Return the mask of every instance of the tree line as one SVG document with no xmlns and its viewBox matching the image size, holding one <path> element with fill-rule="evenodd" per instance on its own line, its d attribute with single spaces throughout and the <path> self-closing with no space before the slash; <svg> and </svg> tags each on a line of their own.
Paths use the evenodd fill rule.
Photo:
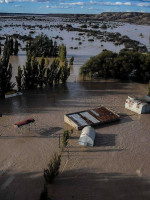
<svg viewBox="0 0 150 200">
<path fill-rule="evenodd" d="M 24 89 L 28 89 L 26 90 L 33 89 L 39 87 L 48 86 L 46 85 L 52 86 L 61 83 L 65 84 L 70 74 L 70 67 L 68 64 L 67 59 L 66 59 L 62 62 L 63 61 L 59 59 L 61 58 L 55 58 L 50 66 L 49 64 L 43 56 L 39 62 L 36 57 L 29 55 L 28 54 L 26 63 L 23 67 L 23 69 L 21 69 L 20 65 L 18 68 L 18 73 L 16 77 L 17 86 L 19 91 L 23 90 Z"/>
<path fill-rule="evenodd" d="M 56 41 L 54 41 L 46 35 L 42 34 L 37 36 L 33 39 L 28 41 L 26 46 L 26 50 L 28 54 L 28 50 L 32 56 L 39 57 L 57 57 L 59 54 L 59 46 L 58 46 Z"/>
<path fill-rule="evenodd" d="M 11 37 L 6 37 L 5 45 L 6 47 L 6 43 L 8 48 L 6 49 L 10 52 L 8 52 L 9 56 L 14 55 L 18 55 L 19 47 L 19 43 L 17 39 L 16 38 L 14 39 Z M 0 56 L 2 52 L 1 44 L 0 42 Z M 4 52 L 4 49 L 3 50 Z"/>
<path fill-rule="evenodd" d="M 81 75 L 86 76 L 95 76 L 95 75 L 102 78 L 111 78 L 116 79 L 127 80 L 131 79 L 135 81 L 142 82 L 148 82 L 150 79 L 150 54 L 144 54 L 137 52 L 132 51 L 115 53 L 111 52 L 112 51 L 105 50 L 96 56 L 92 57 L 82 66 L 81 71 Z"/>
<path fill-rule="evenodd" d="M 39 87 L 48 86 L 46 85 L 53 86 L 54 84 L 58 84 L 61 83 L 65 84 L 70 74 L 70 65 L 72 65 L 74 60 L 74 57 L 71 58 L 69 64 L 66 57 L 67 54 L 66 47 L 63 43 L 59 48 L 58 55 L 54 59 L 51 65 L 44 56 L 40 59 L 38 58 L 30 52 L 30 50 L 27 51 L 27 59 L 25 65 L 22 67 L 18 66 L 18 72 L 16 77 L 16 81 L 17 85 L 19 91 L 26 89 L 27 90 Z M 7 39 L 4 45 L 3 54 L 1 58 L 0 59 L 0 96 L 4 97 L 6 93 L 14 89 L 15 84 L 11 82 L 12 74 L 12 66 L 9 62 L 9 60 L 12 50 L 10 46 L 10 41 L 9 43 Z"/>
<path fill-rule="evenodd" d="M 11 82 L 12 74 L 12 66 L 9 62 L 9 56 L 10 58 L 9 50 L 9 46 L 7 41 L 6 41 L 4 46 L 2 58 L 1 56 L 0 61 L 0 96 L 4 97 L 6 92 L 7 92 L 13 89 L 15 85 Z"/>
</svg>

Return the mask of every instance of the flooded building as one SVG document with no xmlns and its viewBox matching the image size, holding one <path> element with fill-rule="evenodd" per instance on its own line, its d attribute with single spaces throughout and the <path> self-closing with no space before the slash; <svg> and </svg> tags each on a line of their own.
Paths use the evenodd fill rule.
<svg viewBox="0 0 150 200">
<path fill-rule="evenodd" d="M 100 107 L 88 110 L 78 112 L 74 113 L 72 113 L 64 115 L 64 122 L 65 122 L 76 129 L 79 130 L 83 129 L 86 126 L 92 126 L 92 127 L 101 125 L 102 124 L 112 122 L 120 119 L 119 115 L 107 108 L 103 106 Z"/>
<path fill-rule="evenodd" d="M 139 114 L 150 113 L 150 98 L 149 96 L 145 96 L 141 98 L 132 97 L 128 96 L 128 98 L 126 100 L 125 104 L 125 108 L 130 110 Z"/>
</svg>

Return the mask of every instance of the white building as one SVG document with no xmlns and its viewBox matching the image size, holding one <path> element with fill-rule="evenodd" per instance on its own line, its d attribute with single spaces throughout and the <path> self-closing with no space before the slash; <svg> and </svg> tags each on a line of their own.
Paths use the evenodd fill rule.
<svg viewBox="0 0 150 200">
<path fill-rule="evenodd" d="M 94 146 L 95 135 L 95 131 L 94 128 L 91 127 L 91 126 L 87 126 L 84 128 L 83 129 L 79 139 L 79 144 L 83 146 Z"/>
<path fill-rule="evenodd" d="M 149 96 L 145 96 L 141 98 L 137 98 L 128 96 L 128 98 L 126 100 L 125 104 L 125 108 L 130 110 L 139 114 L 150 113 L 150 98 Z"/>
</svg>

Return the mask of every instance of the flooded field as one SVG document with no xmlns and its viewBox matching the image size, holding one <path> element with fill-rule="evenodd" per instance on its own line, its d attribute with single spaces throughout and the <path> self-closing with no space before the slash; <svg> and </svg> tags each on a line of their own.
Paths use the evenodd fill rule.
<svg viewBox="0 0 150 200">
<path fill-rule="evenodd" d="M 67 151 L 62 152 L 62 161 L 61 172 L 53 185 L 48 187 L 49 196 L 53 199 L 58 200 L 62 199 L 67 200 L 74 199 L 78 200 L 109 199 L 127 200 L 131 199 L 148 200 L 150 197 L 149 189 L 150 183 L 150 152 L 149 148 L 150 128 L 150 114 L 141 115 L 125 110 L 124 106 L 127 96 L 134 95 L 139 97 L 147 94 L 148 85 L 129 82 L 124 82 L 109 80 L 91 80 L 83 81 L 79 75 L 79 70 L 81 66 L 90 56 L 98 54 L 104 48 L 118 52 L 121 47 L 105 41 L 102 48 L 96 39 L 94 42 L 88 42 L 86 37 L 82 47 L 77 50 L 70 50 L 70 46 L 77 46 L 78 42 L 75 39 L 73 43 L 71 37 L 76 37 L 78 33 L 67 32 L 64 30 L 60 34 L 68 48 L 68 57 L 75 55 L 75 61 L 71 70 L 71 74 L 65 86 L 61 85 L 51 88 L 47 88 L 25 91 L 23 95 L 3 100 L 0 100 L 0 112 L 3 116 L 0 120 L 0 199 L 5 200 L 28 200 L 39 199 L 44 184 L 43 171 L 47 166 L 52 154 L 59 151 L 59 143 L 58 136 L 62 134 L 64 129 L 69 128 L 64 122 L 64 114 L 89 109 L 103 105 L 115 111 L 120 114 L 121 118 L 120 122 L 97 128 L 95 144 L 93 148 L 86 148 L 78 146 L 78 139 L 81 132 L 74 131 L 69 143 L 69 159 L 67 162 Z M 20 132 L 11 125 L 24 119 L 32 117 L 36 120 L 36 125 L 31 125 L 31 130 L 25 128 Z M 11 57 L 11 62 L 13 66 L 13 81 L 17 70 L 17 66 L 25 63 L 26 59 L 23 50 L 18 57 Z M 21 32 L 30 31 L 19 28 L 6 27 L 1 30 L 0 34 Z M 140 27 L 145 39 L 141 40 L 145 45 L 148 40 L 148 35 L 142 25 Z M 0 22 L 3 27 L 7 23 L 26 23 L 18 20 L 8 21 L 6 19 Z M 58 30 L 47 29 L 48 36 L 57 36 Z M 115 29 L 123 30 L 125 24 L 121 24 Z M 131 37 L 137 27 L 133 25 L 134 28 L 129 33 Z M 32 21 L 31 23 L 36 24 L 37 22 Z M 149 31 L 150 27 L 146 27 Z M 137 35 L 137 39 L 141 37 Z M 79 27 L 79 24 L 74 25 Z M 36 30 L 37 32 L 42 30 Z"/>
<path fill-rule="evenodd" d="M 58 44 L 64 43 L 67 48 L 67 57 L 75 56 L 75 62 L 70 81 L 71 80 L 73 81 L 78 79 L 78 73 L 79 71 L 77 66 L 82 65 L 92 56 L 94 56 L 106 49 L 110 50 L 114 52 L 118 52 L 125 47 L 124 43 L 119 44 L 119 41 L 115 42 L 115 35 L 108 35 L 112 33 L 115 34 L 120 34 L 120 38 L 128 36 L 132 40 L 138 41 L 140 46 L 145 45 L 145 46 L 149 52 L 150 44 L 149 36 L 150 30 L 150 26 L 142 25 L 137 25 L 125 23 L 115 22 L 106 22 L 107 29 L 100 28 L 104 22 L 90 21 L 85 20 L 81 21 L 75 20 L 72 23 L 72 20 L 67 18 L 53 17 L 38 17 L 34 18 L 30 17 L 22 18 L 14 18 L 4 17 L 0 19 L 0 37 L 1 43 L 3 46 L 5 35 L 19 38 L 20 47 L 19 50 L 19 56 L 12 56 L 10 60 L 13 66 L 13 81 L 15 81 L 15 77 L 17 74 L 17 68 L 19 65 L 22 66 L 25 64 L 26 58 L 26 53 L 25 49 L 26 43 L 26 37 L 34 37 L 42 33 L 50 37 L 54 40 L 56 40 Z M 86 24 L 88 28 L 80 28 Z M 92 27 L 97 26 L 97 29 Z M 94 30 L 96 32 L 90 32 Z"/>
<path fill-rule="evenodd" d="M 102 26 L 103 22 L 91 21 L 85 21 L 87 20 L 79 21 L 77 20 L 73 21 L 67 18 L 53 17 L 41 17 L 31 18 L 33 17 L 20 18 L 2 17 L 0 20 L 0 37 L 1 43 L 3 46 L 5 35 L 19 38 L 20 47 L 19 50 L 19 56 L 12 56 L 10 60 L 13 66 L 13 81 L 15 81 L 15 77 L 17 73 L 17 68 L 19 65 L 22 66 L 25 64 L 26 58 L 26 53 L 25 49 L 26 43 L 26 37 L 34 37 L 42 33 L 45 34 L 58 42 L 58 44 L 64 43 L 67 48 L 67 57 L 75 56 L 75 63 L 72 75 L 77 78 L 72 79 L 74 82 L 74 79 L 78 79 L 78 70 L 76 70 L 76 65 L 82 65 L 92 56 L 94 56 L 106 49 L 114 52 L 118 52 L 125 47 L 124 43 L 120 44 L 114 40 L 115 35 L 108 36 L 112 33 L 115 34 L 121 34 L 120 38 L 121 37 L 128 36 L 132 40 L 136 40 L 141 46 L 144 45 L 149 52 L 150 44 L 149 36 L 150 30 L 150 26 L 142 25 L 137 25 L 125 23 L 115 22 L 106 22 L 107 29 L 99 28 Z M 80 28 L 86 24 L 88 28 Z M 95 24 L 98 28 L 93 28 Z M 87 31 L 95 31 L 94 33 Z"/>
<path fill-rule="evenodd" d="M 63 132 L 63 129 L 68 127 L 64 122 L 63 118 L 64 114 L 92 108 L 101 105 L 108 107 L 117 112 L 121 115 L 121 121 L 112 125 L 96 128 L 97 133 L 95 147 L 93 148 L 82 148 L 78 146 L 78 139 L 81 132 L 75 132 L 70 142 L 70 159 L 65 167 L 64 163 L 68 154 L 64 152 L 62 156 L 62 172 L 50 190 L 49 194 L 57 199 L 61 198 L 64 191 L 68 185 L 73 185 L 68 192 L 62 199 L 70 199 L 73 194 L 78 199 L 92 199 L 91 195 L 87 198 L 84 196 L 90 193 L 88 189 L 94 186 L 106 195 L 105 190 L 112 192 L 113 188 L 112 186 L 117 180 L 118 188 L 122 183 L 129 192 L 132 185 L 140 187 L 142 197 L 148 197 L 147 188 L 149 185 L 147 181 L 150 175 L 149 164 L 150 166 L 149 151 L 149 123 L 150 115 L 138 115 L 124 109 L 124 103 L 127 96 L 133 94 L 139 96 L 144 95 L 147 90 L 147 85 L 143 85 L 134 83 L 106 82 L 68 82 L 66 86 L 61 86 L 57 88 L 39 90 L 27 92 L 24 95 L 1 101 L 0 105 L 0 109 L 3 115 L 0 121 L 0 150 L 1 154 L 0 159 L 0 170 L 1 174 L 0 185 L 1 190 L 0 195 L 1 199 L 13 199 L 14 195 L 18 199 L 38 199 L 44 183 L 43 176 L 43 170 L 47 165 L 52 153 L 59 151 L 58 144 L 58 138 L 49 136 L 57 136 Z M 21 134 L 11 125 L 19 121 L 33 116 L 36 121 L 36 127 L 32 126 L 30 132 L 25 128 Z M 80 176 L 89 181 L 86 187 L 82 191 L 80 188 L 81 179 L 76 178 Z M 121 199 L 127 199 L 130 195 L 126 198 L 126 194 L 122 188 L 118 194 L 125 197 Z M 76 195 L 76 189 L 80 190 Z M 137 197 L 139 193 L 133 193 Z M 100 186 L 105 182 L 105 186 Z M 99 179 L 96 181 L 94 177 Z M 98 186 L 95 182 L 98 182 Z"/>
</svg>

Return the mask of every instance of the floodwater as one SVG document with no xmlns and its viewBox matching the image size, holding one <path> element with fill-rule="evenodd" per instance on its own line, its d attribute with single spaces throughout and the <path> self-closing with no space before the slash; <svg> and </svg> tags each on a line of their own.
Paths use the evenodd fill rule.
<svg viewBox="0 0 150 200">
<path fill-rule="evenodd" d="M 38 17 L 33 20 L 32 18 L 25 19 L 27 20 L 13 18 L 15 19 L 4 18 L 0 19 L 0 37 L 4 37 L 7 35 L 19 34 L 23 36 L 24 35 L 30 35 L 34 37 L 42 33 L 47 35 L 55 40 L 55 36 L 59 36 L 57 40 L 58 44 L 64 43 L 67 48 L 67 54 L 68 60 L 71 56 L 75 56 L 74 68 L 72 69 L 70 81 L 80 80 L 79 75 L 79 67 L 83 65 L 91 56 L 94 56 L 106 49 L 110 50 L 114 52 L 119 52 L 125 45 L 116 45 L 112 42 L 102 42 L 94 36 L 90 36 L 86 33 L 79 35 L 80 32 L 76 31 L 68 31 L 65 29 L 61 30 L 58 26 L 63 25 L 61 26 L 66 27 L 66 25 L 70 25 L 75 28 L 79 28 L 86 22 L 77 22 L 73 23 L 69 20 L 64 18 L 54 17 L 48 17 L 43 19 L 43 21 L 39 21 Z M 131 39 L 136 40 L 147 46 L 148 50 L 150 46 L 149 40 L 150 26 L 138 25 L 116 22 L 106 22 L 108 27 L 107 32 L 116 32 L 121 33 L 122 36 L 125 35 L 129 36 Z M 19 56 L 12 56 L 10 60 L 13 66 L 13 74 L 12 81 L 15 81 L 15 77 L 17 74 L 17 70 L 18 66 L 23 66 L 26 61 L 26 53 L 23 48 L 25 47 L 26 43 L 19 39 L 21 46 L 19 52 Z M 101 26 L 103 22 L 93 22 L 89 25 L 87 22 L 88 27 L 86 28 L 89 30 L 94 30 L 104 32 L 107 31 L 100 28 L 95 30 L 92 26 L 95 23 Z M 94 42 L 88 41 L 90 39 L 94 39 Z M 3 45 L 4 40 L 0 41 Z M 31 35 L 31 30 L 33 32 Z M 78 43 L 81 42 L 81 44 Z"/>
<path fill-rule="evenodd" d="M 57 18 L 52 17 L 48 17 L 43 19 L 43 21 L 39 21 L 38 17 L 34 19 L 30 18 L 25 20 L 19 19 L 13 18 L 15 19 L 4 18 L 0 19 L 0 36 L 4 37 L 6 35 L 20 34 L 21 35 L 30 35 L 33 37 L 42 33 L 47 35 L 55 40 L 56 35 L 60 37 L 57 40 L 58 44 L 64 43 L 67 47 L 67 54 L 68 60 L 71 56 L 75 57 L 74 67 L 72 69 L 71 75 L 68 81 L 75 81 L 80 80 L 79 73 L 79 67 L 83 65 L 91 56 L 94 56 L 106 49 L 110 50 L 114 52 L 119 52 L 125 45 L 116 45 L 112 42 L 102 42 L 93 36 L 88 36 L 87 32 L 80 36 L 78 31 L 67 31 L 66 29 L 60 30 L 59 25 L 66 27 L 66 25 L 70 25 L 75 28 L 80 28 L 85 22 L 79 23 L 77 22 L 73 23 L 69 20 L 64 18 L 55 17 Z M 131 39 L 136 40 L 147 46 L 148 50 L 150 48 L 149 37 L 150 30 L 150 26 L 138 25 L 116 22 L 107 22 L 108 27 L 107 32 L 116 32 L 121 33 L 122 36 L 125 35 L 129 36 Z M 15 81 L 15 77 L 17 74 L 17 69 L 20 64 L 21 68 L 26 62 L 26 53 L 23 49 L 27 43 L 20 40 L 21 47 L 19 51 L 19 56 L 12 56 L 10 60 L 13 66 L 13 74 L 12 81 L 16 82 Z M 94 22 L 94 20 L 91 24 L 87 23 L 88 26 L 87 29 L 104 32 L 107 31 L 100 28 L 98 30 L 91 27 L 95 23 L 101 26 L 103 22 Z M 87 41 L 90 39 L 94 39 L 94 42 Z M 4 40 L 0 41 L 3 45 Z M 33 32 L 31 35 L 31 30 Z M 81 42 L 81 44 L 78 43 Z"/>
<path fill-rule="evenodd" d="M 75 57 L 74 61 L 74 65 L 71 67 L 70 72 L 70 77 L 68 79 L 69 82 L 73 82 L 81 80 L 81 78 L 79 74 L 80 72 L 80 68 L 89 58 L 89 56 L 86 56 L 74 55 Z M 12 71 L 12 82 L 16 82 L 15 76 L 17 75 L 18 67 L 19 66 L 21 66 L 22 69 L 26 62 L 26 55 L 20 55 L 18 56 L 11 56 L 10 58 L 10 62 L 12 65 L 13 66 Z M 73 54 L 71 54 L 67 56 L 68 60 L 70 59 Z"/>
<path fill-rule="evenodd" d="M 99 42 L 101 41 L 95 38 L 93 42 L 89 42 L 88 39 L 93 39 L 92 35 L 88 37 L 87 36 L 86 32 L 83 36 L 79 36 L 79 32 L 75 31 L 60 30 L 57 26 L 60 25 L 66 26 L 66 24 L 72 25 L 75 28 L 80 28 L 81 24 L 77 23 L 72 24 L 71 22 L 64 22 L 62 19 L 58 18 L 48 18 L 45 22 L 45 18 L 43 21 L 30 20 L 24 21 L 18 19 L 11 20 L 13 19 L 4 19 L 0 20 L 0 25 L 3 29 L 0 29 L 0 34 L 1 36 L 17 34 L 24 35 L 30 35 L 34 37 L 42 33 L 47 35 L 49 37 L 53 38 L 57 36 L 62 37 L 62 40 L 58 38 L 57 40 L 58 44 L 64 43 L 67 47 L 68 53 L 68 55 L 76 55 L 91 56 L 95 55 L 99 53 L 104 49 L 108 49 L 117 52 L 121 49 L 124 48 L 124 45 L 120 45 L 115 47 L 113 43 L 111 42 Z M 21 41 L 19 41 L 22 47 L 23 48 L 24 48 L 26 43 Z M 25 54 L 24 50 L 20 50 L 18 54 Z M 31 29 L 35 33 L 31 34 L 30 34 Z M 41 26 L 44 28 L 37 27 L 37 25 Z M 82 42 L 81 46 L 78 42 Z M 74 47 L 71 50 L 70 47 Z M 79 49 L 74 49 L 76 47 Z M 33 27 L 35 28 L 30 28 Z M 2 43 L 4 42 L 3 40 Z"/>
<path fill-rule="evenodd" d="M 66 200 L 75 199 L 81 200 L 85 199 L 89 200 L 98 199 L 121 199 L 125 200 L 132 199 L 141 200 L 150 198 L 149 188 L 150 180 L 150 155 L 149 142 L 150 136 L 149 132 L 150 128 L 150 114 L 143 115 L 139 115 L 129 111 L 124 108 L 125 99 L 129 96 L 134 95 L 139 97 L 147 94 L 148 85 L 129 82 L 124 82 L 109 80 L 89 80 L 83 81 L 79 76 L 79 70 L 82 64 L 88 60 L 89 56 L 94 55 L 95 51 L 88 52 L 92 44 L 80 55 L 80 51 L 76 50 L 76 53 L 74 65 L 71 69 L 71 74 L 66 85 L 62 85 L 29 91 L 25 91 L 23 95 L 3 100 L 0 100 L 0 112 L 3 116 L 0 120 L 0 199 L 4 200 L 13 199 L 23 200 L 28 199 L 28 200 L 39 199 L 40 194 L 44 184 L 43 171 L 47 166 L 52 154 L 59 151 L 59 147 L 58 134 L 62 135 L 64 129 L 71 128 L 64 123 L 64 114 L 89 109 L 103 105 L 115 111 L 120 114 L 121 118 L 120 122 L 100 127 L 96 129 L 96 135 L 95 146 L 92 148 L 83 148 L 78 146 L 78 139 L 81 132 L 75 131 L 69 143 L 70 158 L 67 162 L 67 151 L 62 152 L 62 159 L 61 172 L 53 186 L 49 186 L 49 196 L 57 200 L 62 199 Z M 32 125 L 30 131 L 27 127 L 20 131 L 11 126 L 15 123 L 31 117 L 35 119 L 36 125 Z M 13 65 L 13 78 L 15 81 L 15 75 L 17 71 L 17 66 L 25 64 L 26 58 L 24 54 L 17 57 L 11 57 L 11 62 Z M 75 54 L 69 50 L 68 57 Z"/>
<path fill-rule="evenodd" d="M 149 165 L 150 167 L 149 144 L 150 114 L 144 115 L 139 115 L 124 109 L 125 98 L 129 95 L 143 96 L 147 91 L 147 85 L 143 85 L 136 83 L 125 83 L 110 81 L 82 81 L 78 82 L 68 82 L 64 87 L 62 85 L 52 88 L 39 89 L 25 92 L 22 96 L 1 100 L 0 109 L 4 116 L 0 119 L 0 177 L 0 198 L 3 199 L 20 199 L 38 199 L 44 183 L 43 175 L 43 171 L 46 167 L 52 154 L 59 151 L 58 144 L 58 134 L 62 135 L 63 129 L 72 128 L 63 123 L 64 114 L 89 109 L 103 105 L 115 111 L 121 115 L 121 121 L 111 125 L 97 128 L 96 133 L 95 147 L 91 148 L 81 148 L 78 144 L 78 140 L 80 133 L 75 131 L 69 143 L 70 158 L 67 162 L 67 152 L 63 152 L 62 159 L 61 173 L 53 186 L 49 188 L 49 195 L 55 197 L 55 199 L 71 199 L 72 195 L 79 199 L 98 199 L 101 189 L 103 200 L 107 199 L 108 191 L 117 199 L 117 195 L 122 196 L 122 199 L 129 199 L 132 195 L 137 199 L 149 199 L 149 192 L 148 194 L 150 172 Z M 30 132 L 27 127 L 20 131 L 14 128 L 12 124 L 28 118 L 34 118 L 36 121 L 36 126 L 32 125 Z M 68 192 L 64 194 L 67 187 L 71 188 Z M 85 188 L 82 180 L 87 183 Z M 117 183 L 117 189 L 112 186 Z M 92 197 L 90 188 L 97 192 L 92 192 Z M 134 187 L 134 192 L 130 189 Z M 95 195 L 98 191 L 98 197 Z M 136 185 L 139 189 L 137 191 Z M 82 179 L 76 177 L 82 177 Z"/>
</svg>

